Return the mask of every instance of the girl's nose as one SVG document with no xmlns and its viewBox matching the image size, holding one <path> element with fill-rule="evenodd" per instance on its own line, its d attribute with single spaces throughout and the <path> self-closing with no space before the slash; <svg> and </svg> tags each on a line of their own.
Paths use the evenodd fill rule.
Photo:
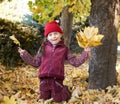
<svg viewBox="0 0 120 104">
<path fill-rule="evenodd" d="M 53 33 L 52 37 L 55 38 L 55 35 Z"/>
</svg>

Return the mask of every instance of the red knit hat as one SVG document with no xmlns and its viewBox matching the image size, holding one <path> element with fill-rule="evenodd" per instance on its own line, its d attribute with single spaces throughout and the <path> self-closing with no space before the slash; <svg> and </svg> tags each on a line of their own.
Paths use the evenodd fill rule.
<svg viewBox="0 0 120 104">
<path fill-rule="evenodd" d="M 63 33 L 62 29 L 60 27 L 56 21 L 54 21 L 46 23 L 44 31 L 44 35 L 46 38 L 48 34 L 52 32 L 56 32 Z"/>
</svg>

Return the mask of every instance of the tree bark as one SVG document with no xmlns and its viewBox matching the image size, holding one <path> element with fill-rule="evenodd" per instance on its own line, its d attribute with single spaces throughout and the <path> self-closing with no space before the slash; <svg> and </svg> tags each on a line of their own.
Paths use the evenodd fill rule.
<svg viewBox="0 0 120 104">
<path fill-rule="evenodd" d="M 69 47 L 70 41 L 71 40 L 72 28 L 73 14 L 71 13 L 69 13 L 68 8 L 69 10 L 69 6 L 65 6 L 67 7 L 64 7 L 62 12 L 61 15 L 61 26 L 63 30 L 64 33 L 63 38 L 64 36 L 64 41 L 65 45 Z"/>
<path fill-rule="evenodd" d="M 98 27 L 99 31 L 99 33 L 104 35 L 104 39 L 102 40 L 103 44 L 103 45 L 91 49 L 91 57 L 89 61 L 89 74 L 88 89 L 104 89 L 108 86 L 111 86 L 116 84 L 117 83 L 116 70 L 117 51 L 117 45 L 118 41 L 117 40 L 118 28 L 119 20 L 119 16 L 118 12 L 120 11 L 120 6 L 119 8 L 120 2 L 119 0 L 91 0 L 92 5 L 91 9 L 90 18 L 90 25 L 93 26 Z"/>
</svg>

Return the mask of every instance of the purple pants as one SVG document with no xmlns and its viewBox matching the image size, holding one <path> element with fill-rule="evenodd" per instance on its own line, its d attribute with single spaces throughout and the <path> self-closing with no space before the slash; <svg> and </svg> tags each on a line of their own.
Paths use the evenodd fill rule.
<svg viewBox="0 0 120 104">
<path fill-rule="evenodd" d="M 52 99 L 56 102 L 67 101 L 70 99 L 70 93 L 66 85 L 65 87 L 63 84 L 63 80 L 51 78 L 43 78 L 45 79 L 40 79 L 40 98 L 45 100 L 47 99 L 54 98 Z"/>
</svg>

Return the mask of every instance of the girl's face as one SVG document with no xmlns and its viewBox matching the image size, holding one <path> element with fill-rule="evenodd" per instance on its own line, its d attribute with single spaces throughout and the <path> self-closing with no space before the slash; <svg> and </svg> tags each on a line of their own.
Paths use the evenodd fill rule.
<svg viewBox="0 0 120 104">
<path fill-rule="evenodd" d="M 51 44 L 55 45 L 61 41 L 62 36 L 63 35 L 58 32 L 52 32 L 48 34 L 47 39 L 47 40 L 51 42 Z"/>
</svg>

